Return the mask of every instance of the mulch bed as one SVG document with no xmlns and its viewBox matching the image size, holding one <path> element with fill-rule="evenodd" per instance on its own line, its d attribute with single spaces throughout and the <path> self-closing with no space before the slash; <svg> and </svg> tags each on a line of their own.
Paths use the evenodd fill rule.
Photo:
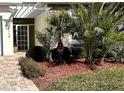
<svg viewBox="0 0 124 93">
<path fill-rule="evenodd" d="M 41 90 L 43 90 L 49 85 L 54 82 L 55 82 L 60 79 L 74 75 L 78 74 L 85 73 L 93 71 L 90 66 L 88 66 L 81 61 L 76 61 L 71 64 L 69 65 L 60 65 L 52 67 L 49 67 L 49 66 L 48 62 L 39 62 L 38 64 L 46 71 L 45 76 L 34 79 L 33 80 L 34 84 Z M 105 63 L 100 66 L 98 66 L 94 65 L 95 70 L 104 69 L 104 68 L 109 69 L 117 68 L 122 67 L 124 67 L 124 65 L 122 64 L 117 63 L 103 62 Z"/>
</svg>

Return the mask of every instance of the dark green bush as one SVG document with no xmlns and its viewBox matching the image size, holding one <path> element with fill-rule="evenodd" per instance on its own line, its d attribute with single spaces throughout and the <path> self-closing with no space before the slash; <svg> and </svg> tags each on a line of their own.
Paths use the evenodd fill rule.
<svg viewBox="0 0 124 93">
<path fill-rule="evenodd" d="M 104 46 L 102 38 L 99 38 L 99 40 L 97 40 L 96 45 L 97 48 L 102 49 Z"/>
<path fill-rule="evenodd" d="M 114 56 L 111 52 L 107 52 L 105 57 L 108 58 L 110 58 Z"/>
<path fill-rule="evenodd" d="M 83 47 L 73 47 L 71 48 L 72 54 L 72 56 L 75 58 L 80 58 L 85 57 L 85 51 Z"/>
<path fill-rule="evenodd" d="M 66 47 L 64 47 L 64 49 L 62 57 L 63 59 L 68 60 L 68 58 L 69 58 L 71 53 L 69 49 Z"/>
<path fill-rule="evenodd" d="M 47 57 L 47 49 L 43 47 L 37 46 L 35 46 L 31 48 L 27 51 L 26 56 L 26 57 L 31 58 L 36 61 L 39 62 L 40 62 L 46 59 Z"/>
<path fill-rule="evenodd" d="M 45 72 L 42 68 L 41 70 L 41 66 L 40 68 L 39 66 L 35 61 L 30 58 L 25 58 L 23 57 L 19 59 L 19 63 L 21 66 L 22 72 L 24 75 L 25 76 L 29 78 L 36 78 L 40 76 L 44 76 Z"/>
<path fill-rule="evenodd" d="M 63 62 L 68 63 L 70 61 L 68 61 L 70 57 L 71 52 L 70 51 L 67 47 L 64 47 L 63 52 L 62 53 L 58 52 L 57 48 L 52 49 L 51 51 L 52 55 L 52 59 L 55 60 L 59 60 L 60 57 L 62 59 L 60 63 Z"/>
<path fill-rule="evenodd" d="M 101 59 L 103 56 L 102 50 L 97 48 L 94 52 L 93 54 L 93 58 L 97 59 Z"/>
</svg>

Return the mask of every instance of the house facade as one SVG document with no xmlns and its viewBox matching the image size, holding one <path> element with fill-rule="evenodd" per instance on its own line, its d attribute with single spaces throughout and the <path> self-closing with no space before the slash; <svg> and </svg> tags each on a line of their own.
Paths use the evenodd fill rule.
<svg viewBox="0 0 124 93">
<path fill-rule="evenodd" d="M 69 9 L 71 9 L 70 8 L 69 4 L 65 4 L 63 3 L 59 4 L 50 3 L 30 2 L 24 2 L 20 3 L 0 3 L 0 55 L 4 56 L 13 55 L 14 55 L 15 52 L 24 52 L 26 51 L 33 46 L 41 45 L 40 44 L 36 37 L 36 32 L 39 31 L 43 32 L 45 28 L 46 28 L 48 24 L 46 21 L 47 17 L 49 16 L 50 12 L 56 10 L 56 8 L 60 7 L 64 7 L 67 10 L 71 12 Z M 62 39 L 65 41 L 67 41 L 67 40 Z M 69 42 L 65 42 L 67 43 Z"/>
</svg>

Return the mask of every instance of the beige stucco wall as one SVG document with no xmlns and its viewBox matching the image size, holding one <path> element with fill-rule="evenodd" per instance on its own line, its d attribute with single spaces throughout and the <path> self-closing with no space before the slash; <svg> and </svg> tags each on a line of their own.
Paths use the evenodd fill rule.
<svg viewBox="0 0 124 93">
<path fill-rule="evenodd" d="M 39 31 L 43 33 L 45 29 L 48 25 L 47 20 L 48 16 L 49 16 L 53 13 L 55 13 L 55 11 L 46 11 L 44 12 L 43 12 L 37 16 L 35 18 L 35 45 L 37 46 L 38 45 L 42 46 L 38 41 L 36 37 L 36 32 Z"/>
<path fill-rule="evenodd" d="M 38 41 L 36 37 L 36 33 L 37 31 L 44 32 L 44 31 L 47 26 L 47 21 L 46 23 L 47 18 L 47 14 L 49 13 L 46 12 L 44 12 L 42 13 L 37 16 L 36 15 L 35 22 L 35 45 L 41 45 Z"/>
</svg>

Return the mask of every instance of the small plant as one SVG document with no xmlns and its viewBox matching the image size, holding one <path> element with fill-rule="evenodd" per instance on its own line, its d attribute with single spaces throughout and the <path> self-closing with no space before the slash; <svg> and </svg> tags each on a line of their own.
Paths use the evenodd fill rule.
<svg viewBox="0 0 124 93">
<path fill-rule="evenodd" d="M 38 78 L 40 76 L 44 76 L 45 72 L 44 70 L 40 68 L 38 64 L 33 60 L 30 58 L 25 58 L 23 57 L 19 59 L 19 62 L 21 66 L 22 72 L 27 78 Z"/>
</svg>

